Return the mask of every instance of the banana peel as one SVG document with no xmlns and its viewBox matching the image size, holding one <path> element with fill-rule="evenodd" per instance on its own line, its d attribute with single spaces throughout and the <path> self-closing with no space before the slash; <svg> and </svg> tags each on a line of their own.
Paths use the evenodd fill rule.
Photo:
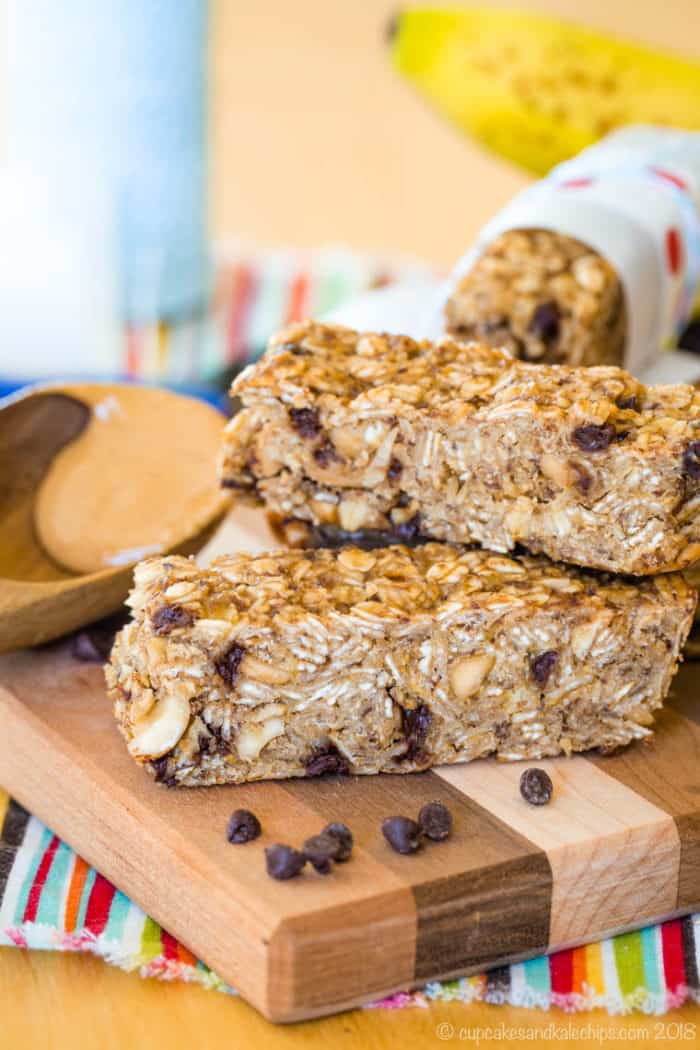
<svg viewBox="0 0 700 1050">
<path fill-rule="evenodd" d="M 457 9 L 408 9 L 391 20 L 390 45 L 392 60 L 398 70 L 422 92 L 439 111 L 494 152 L 539 176 L 619 126 L 630 123 L 645 123 L 694 130 L 700 129 L 700 63 L 550 17 L 523 12 L 465 7 Z"/>
</svg>

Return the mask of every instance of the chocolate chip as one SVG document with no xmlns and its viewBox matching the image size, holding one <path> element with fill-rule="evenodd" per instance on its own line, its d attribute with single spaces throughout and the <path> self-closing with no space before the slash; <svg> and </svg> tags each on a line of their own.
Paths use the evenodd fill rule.
<svg viewBox="0 0 700 1050">
<path fill-rule="evenodd" d="M 249 480 L 244 480 L 228 478 L 223 478 L 220 482 L 221 488 L 245 491 L 256 490 L 257 486 L 257 480 L 252 478 Z"/>
<path fill-rule="evenodd" d="M 270 877 L 280 880 L 290 879 L 299 875 L 306 864 L 306 858 L 303 853 L 289 846 L 281 844 L 270 845 L 265 850 L 266 871 Z"/>
<path fill-rule="evenodd" d="M 525 770 L 520 779 L 520 793 L 524 800 L 533 805 L 543 805 L 548 803 L 551 799 L 553 791 L 553 785 L 550 777 L 544 770 L 532 767 Z"/>
<path fill-rule="evenodd" d="M 407 521 L 394 526 L 392 530 L 394 535 L 399 539 L 405 541 L 413 540 L 419 535 L 421 522 L 420 515 L 421 514 L 417 513 Z"/>
<path fill-rule="evenodd" d="M 620 398 L 616 402 L 617 407 L 621 410 L 629 410 L 635 412 L 639 412 L 639 403 L 636 395 Z"/>
<path fill-rule="evenodd" d="M 202 753 L 215 753 L 226 754 L 230 752 L 230 741 L 224 736 L 223 727 L 211 725 L 205 719 L 205 724 L 211 735 L 210 736 L 200 733 L 198 740 L 199 748 Z M 206 739 L 206 744 L 203 743 Z"/>
<path fill-rule="evenodd" d="M 579 491 L 585 495 L 589 492 L 593 483 L 593 479 L 586 469 L 580 463 L 572 462 L 571 464 L 574 474 L 574 482 Z"/>
<path fill-rule="evenodd" d="M 155 774 L 155 781 L 164 784 L 169 787 L 173 786 L 177 782 L 174 776 L 168 776 L 168 765 L 172 752 L 170 752 L 150 762 L 150 765 Z"/>
<path fill-rule="evenodd" d="M 533 658 L 530 662 L 530 667 L 534 680 L 541 686 L 545 686 L 558 662 L 558 652 L 551 650 L 544 652 Z"/>
<path fill-rule="evenodd" d="M 700 441 L 694 441 L 689 444 L 685 450 L 682 461 L 683 471 L 693 480 L 698 480 L 700 477 Z"/>
<path fill-rule="evenodd" d="M 678 344 L 679 348 L 695 353 L 700 353 L 700 321 L 696 320 L 691 322 L 685 329 L 681 335 Z"/>
<path fill-rule="evenodd" d="M 452 828 L 452 815 L 445 805 L 437 801 L 433 801 L 424 805 L 419 812 L 418 822 L 423 833 L 426 837 L 434 841 L 441 841 L 450 836 Z"/>
<path fill-rule="evenodd" d="M 538 305 L 535 310 L 529 323 L 528 330 L 548 346 L 552 345 L 557 341 L 560 331 L 560 310 L 556 301 L 551 300 Z"/>
<path fill-rule="evenodd" d="M 257 817 L 250 811 L 244 809 L 240 809 L 233 812 L 228 821 L 226 835 L 228 841 L 233 844 L 241 844 L 249 842 L 257 838 L 261 833 L 261 826 Z"/>
<path fill-rule="evenodd" d="M 382 832 L 386 840 L 395 851 L 401 854 L 411 854 L 417 852 L 420 847 L 421 835 L 421 829 L 415 821 L 403 816 L 394 816 L 385 819 L 382 824 Z"/>
<path fill-rule="evenodd" d="M 503 744 L 508 737 L 510 730 L 510 723 L 506 720 L 502 720 L 495 725 L 494 729 L 494 733 L 496 740 L 499 745 Z"/>
<path fill-rule="evenodd" d="M 308 759 L 305 764 L 306 776 L 313 777 L 329 774 L 344 775 L 349 773 L 349 765 L 347 760 L 332 742 L 316 749 Z"/>
<path fill-rule="evenodd" d="M 303 851 L 305 857 L 319 874 L 329 874 L 332 869 L 332 864 L 341 848 L 339 841 L 333 836 L 324 832 L 311 837 L 304 842 Z"/>
<path fill-rule="evenodd" d="M 397 458 L 392 456 L 387 471 L 387 480 L 393 482 L 399 479 L 403 470 L 403 463 Z"/>
<path fill-rule="evenodd" d="M 310 408 L 289 408 L 289 414 L 292 425 L 303 438 L 312 438 L 317 437 L 321 430 L 318 410 Z"/>
<path fill-rule="evenodd" d="M 340 459 L 330 438 L 324 438 L 321 444 L 314 450 L 313 455 L 314 460 L 323 468 L 327 467 L 331 463 Z"/>
<path fill-rule="evenodd" d="M 351 830 L 344 824 L 340 822 L 333 822 L 326 825 L 321 833 L 335 838 L 338 845 L 334 859 L 338 862 L 344 862 L 349 859 L 353 848 L 353 836 Z"/>
<path fill-rule="evenodd" d="M 241 662 L 245 653 L 245 648 L 237 643 L 233 643 L 215 662 L 215 667 L 219 675 L 229 687 L 233 687 L 237 679 Z"/>
<path fill-rule="evenodd" d="M 407 751 L 400 757 L 404 760 L 421 762 L 428 759 L 423 748 L 432 720 L 432 713 L 427 706 L 421 704 L 413 709 L 402 708 L 401 714 L 402 730 L 407 742 Z"/>
<path fill-rule="evenodd" d="M 151 624 L 155 634 L 160 636 L 169 634 L 173 629 L 191 626 L 193 622 L 193 616 L 190 611 L 176 604 L 171 605 L 164 605 L 155 611 L 151 617 Z"/>
<path fill-rule="evenodd" d="M 279 353 L 284 352 L 288 352 L 296 356 L 308 356 L 310 352 L 300 344 L 293 342 L 288 342 L 283 344 L 282 344 L 276 348 Z"/>
<path fill-rule="evenodd" d="M 603 424 L 585 424 L 575 428 L 572 434 L 572 439 L 577 446 L 584 451 L 591 452 L 606 450 L 616 438 L 616 431 L 613 425 L 609 423 Z"/>
</svg>

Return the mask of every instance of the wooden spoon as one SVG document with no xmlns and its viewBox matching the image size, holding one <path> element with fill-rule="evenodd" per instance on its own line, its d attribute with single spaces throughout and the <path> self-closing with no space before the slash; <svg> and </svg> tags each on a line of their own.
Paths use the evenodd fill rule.
<svg viewBox="0 0 700 1050">
<path fill-rule="evenodd" d="M 133 562 L 152 553 L 194 553 L 208 540 L 229 505 L 230 497 L 219 489 L 215 475 L 215 464 L 224 418 L 217 410 L 199 400 L 145 387 L 112 384 L 81 384 L 44 387 L 0 404 L 0 652 L 48 641 L 115 611 L 123 603 L 131 583 Z"/>
</svg>

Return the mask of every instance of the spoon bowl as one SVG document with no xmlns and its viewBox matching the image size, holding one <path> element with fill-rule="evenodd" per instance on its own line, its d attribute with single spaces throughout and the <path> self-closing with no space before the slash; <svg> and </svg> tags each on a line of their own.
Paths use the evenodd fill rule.
<svg viewBox="0 0 700 1050">
<path fill-rule="evenodd" d="M 219 489 L 215 474 L 215 463 L 224 416 L 199 400 L 152 388 L 117 384 L 78 384 L 37 388 L 0 404 L 0 652 L 46 642 L 115 611 L 122 604 L 131 584 L 133 563 L 151 553 L 195 553 L 208 541 L 228 508 L 231 497 Z"/>
</svg>

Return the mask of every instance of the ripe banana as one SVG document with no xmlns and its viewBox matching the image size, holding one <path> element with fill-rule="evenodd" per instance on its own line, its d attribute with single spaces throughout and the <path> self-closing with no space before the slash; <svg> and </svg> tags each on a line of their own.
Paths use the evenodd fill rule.
<svg viewBox="0 0 700 1050">
<path fill-rule="evenodd" d="M 619 125 L 639 122 L 700 130 L 700 64 L 557 19 L 522 12 L 464 7 L 450 10 L 413 8 L 400 13 L 392 24 L 390 49 L 395 66 L 455 123 L 497 153 L 540 176 Z"/>
</svg>

